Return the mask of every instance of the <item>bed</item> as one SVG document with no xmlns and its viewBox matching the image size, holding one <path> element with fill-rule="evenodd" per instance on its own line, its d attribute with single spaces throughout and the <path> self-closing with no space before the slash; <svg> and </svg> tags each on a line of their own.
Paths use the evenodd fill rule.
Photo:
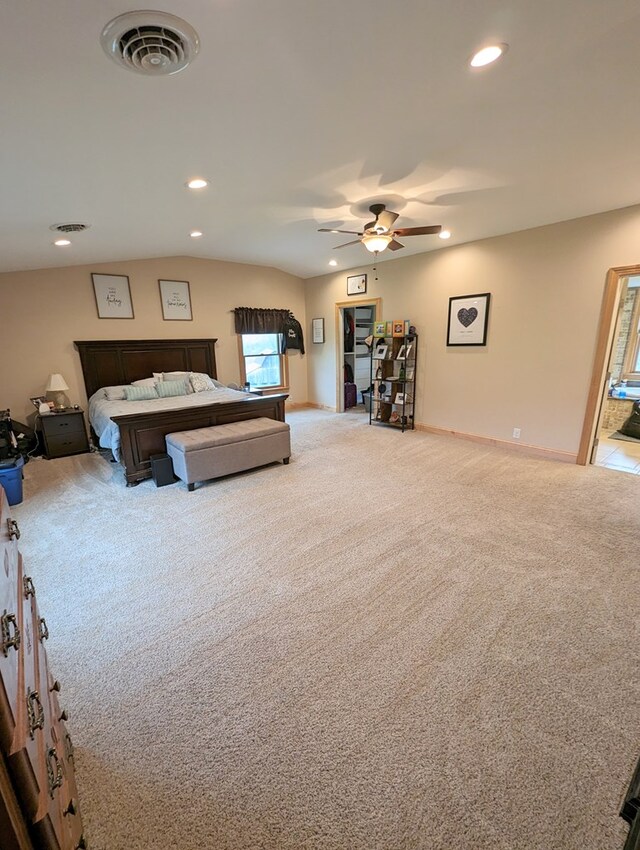
<svg viewBox="0 0 640 850">
<path fill-rule="evenodd" d="M 225 389 L 209 392 L 180 397 L 149 402 L 111 402 L 119 407 L 111 411 L 103 405 L 96 406 L 95 396 L 101 388 L 128 384 L 151 376 L 153 372 L 191 371 L 205 373 L 216 379 L 215 347 L 216 339 L 172 339 L 168 340 L 120 340 L 74 341 L 79 353 L 87 397 L 90 401 L 90 413 L 102 433 L 105 429 L 105 416 L 109 419 L 110 439 L 117 447 L 115 454 L 124 467 L 125 478 L 128 485 L 134 485 L 151 476 L 149 456 L 166 452 L 165 434 L 260 417 L 284 421 L 286 393 L 261 397 Z M 91 422 L 94 439 L 98 436 Z"/>
</svg>

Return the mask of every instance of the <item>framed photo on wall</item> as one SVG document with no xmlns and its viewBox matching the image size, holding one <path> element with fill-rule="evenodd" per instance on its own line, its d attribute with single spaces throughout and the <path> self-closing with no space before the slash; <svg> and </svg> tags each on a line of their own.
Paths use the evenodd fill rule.
<svg viewBox="0 0 640 850">
<path fill-rule="evenodd" d="M 99 318 L 108 319 L 133 319 L 134 315 L 128 276 L 91 273 L 97 309 Z"/>
<path fill-rule="evenodd" d="M 163 315 L 163 320 L 177 320 L 192 321 L 192 315 L 189 281 L 159 280 L 159 284 Z"/>
<path fill-rule="evenodd" d="M 453 297 L 449 299 L 447 346 L 486 346 L 489 308 L 491 293 L 483 293 L 482 294 Z"/>
<path fill-rule="evenodd" d="M 316 344 L 325 343 L 324 328 L 324 318 L 313 318 L 312 321 L 312 342 Z"/>
<path fill-rule="evenodd" d="M 347 296 L 362 294 L 367 292 L 367 274 L 360 274 L 347 277 Z"/>
</svg>

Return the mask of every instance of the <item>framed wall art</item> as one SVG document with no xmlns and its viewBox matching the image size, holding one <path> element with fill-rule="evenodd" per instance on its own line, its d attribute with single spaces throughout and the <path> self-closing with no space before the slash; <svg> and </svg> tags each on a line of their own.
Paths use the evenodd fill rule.
<svg viewBox="0 0 640 850">
<path fill-rule="evenodd" d="M 347 277 L 347 295 L 355 295 L 367 293 L 367 274 L 360 274 Z"/>
<path fill-rule="evenodd" d="M 163 315 L 163 320 L 175 320 L 192 321 L 192 314 L 189 281 L 159 280 L 159 284 Z"/>
<path fill-rule="evenodd" d="M 486 346 L 490 297 L 490 293 L 482 293 L 482 294 L 453 297 L 449 299 L 447 346 Z"/>
<path fill-rule="evenodd" d="M 325 343 L 324 328 L 324 318 L 313 318 L 312 321 L 312 342 L 316 344 Z"/>
<path fill-rule="evenodd" d="M 108 319 L 133 319 L 134 315 L 128 275 L 114 275 L 91 273 L 97 309 L 99 318 Z"/>
</svg>

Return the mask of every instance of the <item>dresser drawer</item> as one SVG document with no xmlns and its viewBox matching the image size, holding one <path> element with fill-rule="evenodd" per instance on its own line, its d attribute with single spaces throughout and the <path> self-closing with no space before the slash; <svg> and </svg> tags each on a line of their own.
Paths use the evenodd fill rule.
<svg viewBox="0 0 640 850">
<path fill-rule="evenodd" d="M 77 431 L 51 437 L 47 435 L 46 440 L 46 444 L 47 454 L 49 458 L 61 457 L 77 453 L 85 452 L 89 451 L 88 440 L 84 431 Z"/>
<path fill-rule="evenodd" d="M 84 416 L 80 413 L 73 413 L 69 414 L 51 414 L 46 417 L 46 422 L 43 418 L 43 429 L 49 438 L 66 434 L 72 432 L 84 432 Z"/>
<path fill-rule="evenodd" d="M 7 755 L 13 750 L 18 733 L 20 700 L 19 693 L 19 675 L 21 667 L 22 652 L 21 645 L 23 639 L 22 630 L 21 596 L 18 590 L 22 580 L 22 558 L 18 555 L 16 568 L 6 546 L 3 555 L 3 563 L 0 581 L 0 744 Z"/>
</svg>

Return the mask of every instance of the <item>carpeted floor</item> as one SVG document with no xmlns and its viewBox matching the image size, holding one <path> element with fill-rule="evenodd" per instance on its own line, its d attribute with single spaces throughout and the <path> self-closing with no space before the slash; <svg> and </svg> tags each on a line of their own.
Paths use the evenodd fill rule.
<svg viewBox="0 0 640 850">
<path fill-rule="evenodd" d="M 524 850 L 621 850 L 627 831 L 617 812 L 640 749 L 639 602 L 638 560 L 640 480 L 636 476 L 527 458 L 451 438 L 370 427 L 358 416 L 302 411 L 292 413 L 293 462 L 218 481 L 188 493 L 182 486 L 125 488 L 119 470 L 94 454 L 28 464 L 24 503 L 15 510 L 23 532 L 21 542 L 51 634 L 48 651 L 70 713 L 86 831 L 93 850 L 245 850 L 407 850 Z"/>
</svg>

